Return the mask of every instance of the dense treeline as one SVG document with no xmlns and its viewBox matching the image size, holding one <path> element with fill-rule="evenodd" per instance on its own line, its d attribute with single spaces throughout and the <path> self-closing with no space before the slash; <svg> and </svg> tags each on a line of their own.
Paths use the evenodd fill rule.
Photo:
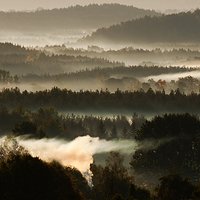
<svg viewBox="0 0 200 200">
<path fill-rule="evenodd" d="M 171 175 L 160 178 L 160 184 L 151 192 L 146 189 L 139 187 L 135 184 L 134 178 L 124 166 L 123 157 L 117 153 L 111 153 L 106 160 L 106 164 L 104 167 L 96 165 L 95 163 L 91 165 L 90 169 L 93 174 L 92 177 L 92 186 L 89 186 L 88 183 L 78 170 L 63 166 L 56 162 L 47 163 L 35 157 L 33 157 L 22 147 L 17 144 L 15 140 L 7 140 L 2 144 L 0 149 L 1 153 L 0 165 L 1 199 L 4 200 L 23 199 L 40 200 L 48 199 L 57 200 L 67 200 L 71 199 L 78 200 L 105 200 L 109 199 L 114 200 L 167 200 L 171 199 L 175 200 L 186 199 L 196 200 L 200 198 L 199 186 L 192 184 L 189 180 L 184 179 L 177 175 Z"/>
<path fill-rule="evenodd" d="M 67 8 L 48 10 L 40 10 L 33 12 L 0 12 L 0 25 L 4 31 L 39 32 L 52 32 L 66 31 L 72 29 L 77 29 L 81 30 L 94 29 L 107 26 L 129 20 L 143 17 L 147 15 L 151 16 L 158 15 L 155 11 L 140 9 L 130 6 L 123 5 L 117 4 L 105 4 L 101 5 L 93 4 L 94 5 L 82 6 L 76 6 Z"/>
<path fill-rule="evenodd" d="M 127 91 L 123 91 L 117 90 L 116 92 L 112 93 L 106 90 L 96 91 L 85 91 L 75 92 L 70 90 L 64 89 L 63 90 L 56 88 L 49 90 L 35 92 L 30 92 L 24 91 L 22 92 L 17 88 L 13 89 L 5 89 L 0 92 L 0 105 L 13 108 L 23 106 L 26 108 L 33 108 L 37 109 L 41 107 L 51 107 L 55 108 L 59 110 L 70 111 L 87 111 L 114 112 L 122 112 L 133 113 L 138 111 L 143 112 L 153 112 L 157 113 L 162 112 L 186 112 L 199 113 L 200 103 L 200 94 L 193 93 L 189 95 L 182 94 L 179 90 L 175 91 L 171 91 L 170 94 L 165 94 L 165 91 L 159 92 L 161 91 L 154 92 L 151 88 L 147 92 L 141 91 L 131 92 Z"/>
<path fill-rule="evenodd" d="M 131 164 L 136 174 L 140 174 L 141 181 L 145 181 L 149 184 L 154 181 L 159 177 L 171 173 L 176 173 L 181 175 L 185 177 L 190 177 L 194 182 L 199 181 L 200 164 L 199 160 L 200 152 L 200 142 L 199 138 L 200 128 L 200 122 L 198 117 L 187 114 L 178 115 L 172 114 L 166 114 L 163 116 L 159 116 L 155 117 L 152 121 L 147 121 L 143 124 L 141 128 L 137 133 L 136 140 L 144 143 L 144 147 L 134 153 Z M 157 147 L 149 148 L 145 148 L 145 141 L 155 141 L 159 141 Z M 152 179 L 148 179 L 149 175 Z"/>
<path fill-rule="evenodd" d="M 15 75 L 16 76 L 12 76 L 9 71 L 1 70 L 0 68 L 0 83 L 18 83 L 19 79 L 19 77 Z"/>
<path fill-rule="evenodd" d="M 197 11 L 191 12 L 174 14 L 170 15 L 165 15 L 157 17 L 145 17 L 140 19 L 124 22 L 118 25 L 114 25 L 108 28 L 103 28 L 99 29 L 90 36 L 86 37 L 83 41 L 87 42 L 91 42 L 94 44 L 98 44 L 99 41 L 104 42 L 109 42 L 113 43 L 117 42 L 123 44 L 137 43 L 170 42 L 186 43 L 199 42 L 200 26 L 200 19 L 199 21 L 200 12 L 199 10 L 195 10 Z"/>
<path fill-rule="evenodd" d="M 112 118 L 104 117 L 86 116 L 82 116 L 71 114 L 60 114 L 53 109 L 40 109 L 36 112 L 32 112 L 28 110 L 20 108 L 10 111 L 3 107 L 0 111 L 0 134 L 3 135 L 6 133 L 11 133 L 15 135 L 29 135 L 36 138 L 51 137 L 59 137 L 71 139 L 80 136 L 90 135 L 90 136 L 110 139 L 113 138 L 133 138 L 137 131 L 145 121 L 144 117 L 134 114 L 130 120 L 124 116 L 113 116 Z"/>
<path fill-rule="evenodd" d="M 28 49 L 24 47 L 19 45 L 15 45 L 11 43 L 6 42 L 4 43 L 0 43 L 0 55 L 25 55 L 30 54 L 32 53 L 33 54 L 37 52 L 33 49 Z"/>
</svg>

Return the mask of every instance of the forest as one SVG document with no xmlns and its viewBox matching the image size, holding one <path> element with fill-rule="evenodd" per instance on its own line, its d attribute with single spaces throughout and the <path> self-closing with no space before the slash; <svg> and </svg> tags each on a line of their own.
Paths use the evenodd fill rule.
<svg viewBox="0 0 200 200">
<path fill-rule="evenodd" d="M 110 49 L 106 50 L 101 47 L 93 45 L 89 46 L 87 48 L 69 48 L 64 45 L 60 46 L 56 45 L 54 46 L 45 46 L 44 48 L 40 48 L 48 55 L 54 54 L 63 55 L 69 55 L 78 56 L 76 55 L 86 56 L 94 58 L 102 58 L 107 59 L 113 61 L 118 61 L 123 62 L 127 65 L 145 65 L 150 66 L 154 65 L 165 66 L 181 66 L 198 66 L 199 62 L 200 52 L 194 49 L 195 50 L 188 49 L 184 47 L 180 48 L 164 49 L 161 48 L 147 49 L 129 47 L 117 49 L 118 50 Z"/>
<path fill-rule="evenodd" d="M 135 134 L 146 120 L 144 117 L 133 113 L 131 119 L 127 118 L 126 116 L 118 115 L 111 117 L 103 117 L 91 115 L 83 115 L 60 113 L 52 108 L 40 108 L 36 111 L 32 111 L 21 107 L 17 107 L 14 109 L 7 109 L 6 107 L 2 107 L 0 111 L 1 122 L 0 123 L 0 132 L 2 136 L 6 133 L 12 133 L 17 136 L 20 135 L 30 135 L 35 138 L 52 137 L 59 137 L 67 139 L 74 139 L 79 136 L 85 136 L 89 134 L 92 137 L 97 137 L 106 139 L 119 138 L 117 139 L 123 138 L 127 139 L 129 138 L 133 138 Z"/>
<path fill-rule="evenodd" d="M 19 88 L 7 89 L 3 89 L 0 93 L 0 103 L 2 107 L 6 107 L 11 108 L 18 107 L 22 106 L 26 108 L 36 109 L 40 107 L 48 108 L 49 107 L 55 108 L 61 111 L 75 112 L 79 111 L 84 112 L 84 111 L 97 112 L 97 113 L 102 112 L 115 113 L 115 111 L 125 113 L 132 113 L 136 112 L 149 113 L 177 112 L 187 112 L 199 114 L 199 110 L 200 94 L 193 93 L 189 95 L 183 94 L 178 90 L 172 91 L 168 94 L 163 91 L 159 91 L 155 92 L 150 88 L 147 92 L 141 91 L 137 91 L 133 92 L 116 90 L 113 94 L 106 90 L 96 91 L 82 91 L 76 92 L 71 90 L 55 88 L 48 90 L 33 92 L 24 91 L 20 92 Z"/>
<path fill-rule="evenodd" d="M 175 14 L 159 16 L 147 16 L 143 18 L 139 19 L 131 20 L 115 25 L 113 25 L 108 28 L 103 27 L 94 32 L 93 32 L 91 36 L 88 36 L 82 41 L 87 43 L 98 44 L 99 41 L 107 43 L 108 42 L 113 43 L 117 42 L 125 45 L 137 43 L 147 44 L 148 43 L 171 43 L 175 42 L 180 43 L 192 43 L 199 42 L 199 38 L 198 36 L 200 32 L 199 26 L 200 22 L 199 18 L 200 12 L 198 9 L 193 12 L 192 11 Z"/>
<path fill-rule="evenodd" d="M 160 14 L 152 10 L 148 10 L 136 8 L 136 7 L 117 4 L 105 4 L 101 5 L 95 4 L 91 4 L 87 6 L 81 6 L 79 5 L 66 8 L 47 10 L 42 9 L 30 12 L 0 12 L 0 25 L 4 31 L 33 32 L 39 32 L 46 33 L 55 32 L 53 33 L 72 30 L 94 30 L 98 28 L 108 26 L 132 19 L 140 18 L 147 15 L 151 16 L 160 15 Z"/>
<path fill-rule="evenodd" d="M 39 75 L 31 74 L 23 76 L 15 76 L 16 81 L 13 82 L 4 80 L 3 88 L 18 87 L 24 91 L 24 85 L 29 86 L 27 91 L 37 91 L 37 87 L 32 87 L 35 85 L 40 84 L 40 87 L 44 89 L 50 89 L 55 86 L 61 88 L 69 88 L 74 91 L 87 90 L 95 91 L 96 90 L 107 90 L 111 92 L 115 92 L 116 90 L 127 91 L 142 91 L 146 92 L 151 88 L 154 92 L 159 91 L 165 91 L 166 95 L 173 91 L 179 90 L 181 93 L 188 94 L 195 93 L 199 93 L 199 84 L 200 86 L 199 77 L 199 69 L 189 68 L 178 68 L 173 67 L 169 68 L 164 68 L 155 66 L 153 67 L 134 66 L 132 67 L 123 67 L 105 68 L 103 69 L 97 68 L 90 70 L 86 70 L 80 71 L 73 73 L 66 73 L 54 75 Z M 5 83 L 11 83 L 8 85 Z"/>
<path fill-rule="evenodd" d="M 200 200 L 200 44 L 200 4 L 191 10 L 185 9 L 182 2 L 177 5 L 181 8 L 177 10 L 169 10 L 170 3 L 165 1 L 165 10 L 151 7 L 158 1 L 141 1 L 140 8 L 135 7 L 136 1 L 115 1 L 111 0 L 104 4 L 102 0 L 86 1 L 79 1 L 80 5 L 70 1 L 57 1 L 49 0 L 47 7 L 41 8 L 48 2 L 33 0 L 32 5 L 36 9 L 30 8 L 32 0 L 26 1 L 21 5 L 15 2 L 9 7 L 9 0 L 2 0 L 0 11 L 0 169 L 0 200 L 158 200 Z M 194 5 L 193 1 L 186 3 Z M 8 10 L 2 9 L 8 6 Z M 177 0 L 172 1 L 177 4 Z"/>
<path fill-rule="evenodd" d="M 200 198 L 199 185 L 199 165 L 198 161 L 199 153 L 199 139 L 200 121 L 198 117 L 190 114 L 182 114 L 180 115 L 171 114 L 167 115 L 159 116 L 150 121 L 145 120 L 139 130 L 134 133 L 134 137 L 136 141 L 144 142 L 143 147 L 135 152 L 132 157 L 130 164 L 130 168 L 124 164 L 124 156 L 115 152 L 111 152 L 107 157 L 104 165 L 99 165 L 95 162 L 89 166 L 92 175 L 89 180 L 84 176 L 77 169 L 69 167 L 65 167 L 55 161 L 48 163 L 36 157 L 33 157 L 25 148 L 21 146 L 13 136 L 5 138 L 0 147 L 1 157 L 0 168 L 1 194 L 7 199 L 19 198 L 42 199 L 92 199 L 96 200 L 105 199 L 111 199 L 118 200 L 129 199 L 146 200 L 189 199 L 196 200 Z M 22 130 L 18 129 L 18 134 L 23 134 L 27 126 L 22 125 Z M 155 140 L 151 146 L 145 142 L 151 138 Z M 40 110 L 38 113 L 48 114 L 48 110 Z M 14 116 L 14 112 L 8 114 L 16 118 L 17 111 Z M 21 186 L 23 189 L 23 193 L 19 193 Z M 160 128 L 164 132 L 160 136 Z M 130 125 L 134 128 L 134 122 Z M 76 122 L 79 118 L 74 118 Z M 13 129 L 14 133 L 16 133 L 16 129 Z M 186 178 L 190 176 L 190 180 Z M 50 122 L 47 119 L 46 123 Z M 30 178 L 33 181 L 29 182 Z M 120 119 L 117 124 L 121 122 Z M 38 169 L 33 171 L 31 169 Z"/>
<path fill-rule="evenodd" d="M 101 57 L 90 55 L 78 54 L 83 50 L 76 50 L 71 54 L 67 52 L 52 53 L 50 47 L 40 48 L 27 48 L 9 43 L 1 43 L 0 48 L 1 61 L 0 80 L 1 87 L 0 96 L 0 182 L 2 186 L 0 190 L 4 200 L 12 200 L 17 198 L 39 200 L 49 199 L 100 200 L 166 200 L 170 199 L 177 200 L 187 199 L 196 200 L 200 198 L 199 178 L 199 154 L 200 150 L 199 141 L 200 124 L 199 111 L 200 96 L 199 89 L 200 85 L 198 72 L 200 68 L 171 66 L 150 66 L 144 65 L 130 66 Z M 101 145 L 110 142 L 104 149 L 92 154 L 87 171 L 82 171 L 80 166 L 66 165 L 58 159 L 58 154 L 55 159 L 49 156 L 53 154 L 47 147 L 53 143 L 58 143 L 62 140 L 62 144 L 58 149 L 65 144 L 66 151 L 75 141 L 88 138 L 92 146 L 94 141 L 99 141 Z M 156 50 L 148 51 L 139 50 L 139 53 L 157 54 L 157 56 L 178 56 L 198 57 L 198 51 L 176 49 L 167 51 Z M 28 84 L 42 84 L 51 83 L 49 90 L 46 85 L 43 90 L 38 89 L 36 85 L 36 91 L 28 90 Z M 77 145 L 75 155 L 67 154 L 69 158 L 80 159 Z M 130 145 L 126 152 L 122 150 L 113 151 L 109 150 L 115 148 L 119 149 L 125 145 Z M 106 51 L 96 48 L 93 54 L 113 52 L 117 51 Z M 65 72 L 59 70 L 59 63 L 66 65 Z M 72 64 L 77 68 L 72 71 L 66 70 Z M 137 50 L 130 48 L 127 50 L 135 54 Z M 88 162 L 84 155 L 80 154 L 84 162 Z M 43 157 L 45 148 L 47 148 L 45 158 Z M 81 63 L 83 67 L 79 68 L 77 63 Z M 23 90 L 17 88 L 24 84 Z M 34 142 L 38 146 L 36 152 Z M 69 51 L 63 45 L 64 51 Z M 125 48 L 119 51 L 126 52 Z M 101 83 L 98 88 L 97 81 Z M 78 89 L 73 89 L 74 84 Z M 39 67 L 44 71 L 38 71 Z M 55 87 L 59 83 L 61 87 Z M 52 151 L 56 148 L 52 146 Z M 132 142 L 135 146 L 131 146 Z"/>
<path fill-rule="evenodd" d="M 10 43 L 0 43 L 0 68 L 9 71 L 14 74 L 26 74 L 30 73 L 41 74 L 55 74 L 60 73 L 77 71 L 85 69 L 86 65 L 88 69 L 96 68 L 100 66 L 105 67 L 124 66 L 124 64 L 119 62 L 112 62 L 108 60 L 99 58 L 92 58 L 85 56 L 55 55 L 50 56 L 40 51 L 25 48 L 18 45 L 14 45 Z"/>
</svg>

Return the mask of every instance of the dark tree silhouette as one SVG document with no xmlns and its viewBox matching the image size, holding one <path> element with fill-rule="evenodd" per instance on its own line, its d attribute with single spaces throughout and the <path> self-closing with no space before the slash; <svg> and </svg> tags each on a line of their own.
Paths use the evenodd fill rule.
<svg viewBox="0 0 200 200">
<path fill-rule="evenodd" d="M 176 200 L 182 200 L 195 199 L 200 198 L 199 193 L 197 196 L 196 190 L 197 192 L 197 188 L 193 185 L 186 179 L 182 179 L 180 176 L 176 175 L 170 175 L 160 179 L 160 184 L 157 189 L 156 191 L 156 195 L 158 200 L 167 200 L 171 199 Z"/>
<path fill-rule="evenodd" d="M 1 152 L 0 167 L 0 191 L 2 200 L 26 199 L 35 200 L 81 200 L 82 198 L 78 191 L 75 188 L 70 178 L 67 174 L 64 167 L 57 163 L 51 163 L 49 164 L 42 161 L 38 158 L 34 158 L 28 154 L 28 152 L 24 151 L 23 148 L 19 147 L 15 141 L 11 143 L 9 142 L 0 148 Z"/>
</svg>

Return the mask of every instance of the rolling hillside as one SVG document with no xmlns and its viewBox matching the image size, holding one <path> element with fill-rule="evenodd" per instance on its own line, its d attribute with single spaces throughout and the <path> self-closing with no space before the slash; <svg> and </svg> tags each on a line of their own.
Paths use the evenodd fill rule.
<svg viewBox="0 0 200 200">
<path fill-rule="evenodd" d="M 101 43 L 105 42 L 116 43 L 128 44 L 133 43 L 156 43 L 154 42 L 161 43 L 181 43 L 200 42 L 200 10 L 197 10 L 193 12 L 182 13 L 169 15 L 156 16 L 152 17 L 147 16 L 143 18 L 129 21 L 120 23 L 120 24 L 112 26 L 108 28 L 102 28 L 93 33 L 91 36 L 86 37 L 83 41 L 93 43 Z"/>
<path fill-rule="evenodd" d="M 92 4 L 87 6 L 79 6 L 79 5 L 72 7 L 59 9 L 47 10 L 38 10 L 34 12 L 0 12 L 0 24 L 1 30 L 6 31 L 20 31 L 24 32 L 29 31 L 35 31 L 39 32 L 48 31 L 53 31 L 57 32 L 61 30 L 80 29 L 80 30 L 95 29 L 102 27 L 108 26 L 125 21 L 129 20 L 143 17 L 147 15 L 150 16 L 160 15 L 154 11 L 135 8 L 136 7 L 117 4 L 104 4 L 102 5 Z"/>
</svg>

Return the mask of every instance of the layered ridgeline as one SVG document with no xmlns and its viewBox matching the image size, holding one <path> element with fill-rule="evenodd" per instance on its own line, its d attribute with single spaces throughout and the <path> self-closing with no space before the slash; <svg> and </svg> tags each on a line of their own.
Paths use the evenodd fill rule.
<svg viewBox="0 0 200 200">
<path fill-rule="evenodd" d="M 67 8 L 48 10 L 38 10 L 34 12 L 0 12 L 0 24 L 1 30 L 6 31 L 16 31 L 27 32 L 31 31 L 42 32 L 47 32 L 51 31 L 56 32 L 63 30 L 69 31 L 71 29 L 77 29 L 82 30 L 95 29 L 107 26 L 129 20 L 143 17 L 147 15 L 149 16 L 160 15 L 154 11 L 135 8 L 135 7 L 116 4 L 105 4 L 101 5 L 93 4 L 86 6 L 76 6 Z"/>
<path fill-rule="evenodd" d="M 14 45 L 10 43 L 0 43 L 0 69 L 4 70 L 9 71 L 13 74 L 26 74 L 30 73 L 39 74 L 56 74 L 66 72 L 72 72 L 79 71 L 85 69 L 90 69 L 98 67 L 105 67 L 122 66 L 125 64 L 117 62 L 111 62 L 108 60 L 101 58 L 92 58 L 85 56 L 81 56 L 59 55 L 51 55 L 49 56 L 39 50 L 29 49 L 19 46 Z"/>
<path fill-rule="evenodd" d="M 91 70 L 83 70 L 73 73 L 63 73 L 55 75 L 46 74 L 44 75 L 32 74 L 22 75 L 14 75 L 8 71 L 2 70 L 0 68 L 0 90 L 6 88 L 13 88 L 17 87 L 21 90 L 35 91 L 42 90 L 50 89 L 54 87 L 57 87 L 61 89 L 67 88 L 73 91 L 88 90 L 96 91 L 97 90 L 108 90 L 111 92 L 115 92 L 116 90 L 129 91 L 141 91 L 139 90 L 148 91 L 150 88 L 154 91 L 164 91 L 168 93 L 172 92 L 170 91 L 179 89 L 181 93 L 190 94 L 192 92 L 199 93 L 200 81 L 200 70 L 192 68 L 168 67 L 161 67 L 155 66 L 153 67 L 133 66 L 131 67 L 96 68 Z"/>
<path fill-rule="evenodd" d="M 135 48 L 131 47 L 127 47 L 116 50 L 111 49 L 107 50 L 97 46 L 90 46 L 86 49 L 80 48 L 69 48 L 63 45 L 62 46 L 57 45 L 53 46 L 45 46 L 44 48 L 40 48 L 48 55 L 54 54 L 61 55 L 65 55 L 78 56 L 76 55 L 86 56 L 94 58 L 102 58 L 107 59 L 111 61 L 116 61 L 123 62 L 127 65 L 145 65 L 150 66 L 154 65 L 165 66 L 183 66 L 192 67 L 199 66 L 200 62 L 200 51 L 191 49 L 181 48 L 165 49 L 164 51 L 162 48 L 148 49 Z"/>
<path fill-rule="evenodd" d="M 108 28 L 102 28 L 93 33 L 91 36 L 86 37 L 83 41 L 88 43 L 89 42 L 97 44 L 101 44 L 106 42 L 115 43 L 127 44 L 134 43 L 144 43 L 142 44 L 151 43 L 175 43 L 173 42 L 180 43 L 191 43 L 200 42 L 200 37 L 199 39 L 200 31 L 200 10 L 195 10 L 197 11 L 191 12 L 174 14 L 170 15 L 155 16 L 153 17 L 147 16 L 143 18 L 129 21 L 120 23 L 120 24 L 112 26 Z"/>
</svg>

